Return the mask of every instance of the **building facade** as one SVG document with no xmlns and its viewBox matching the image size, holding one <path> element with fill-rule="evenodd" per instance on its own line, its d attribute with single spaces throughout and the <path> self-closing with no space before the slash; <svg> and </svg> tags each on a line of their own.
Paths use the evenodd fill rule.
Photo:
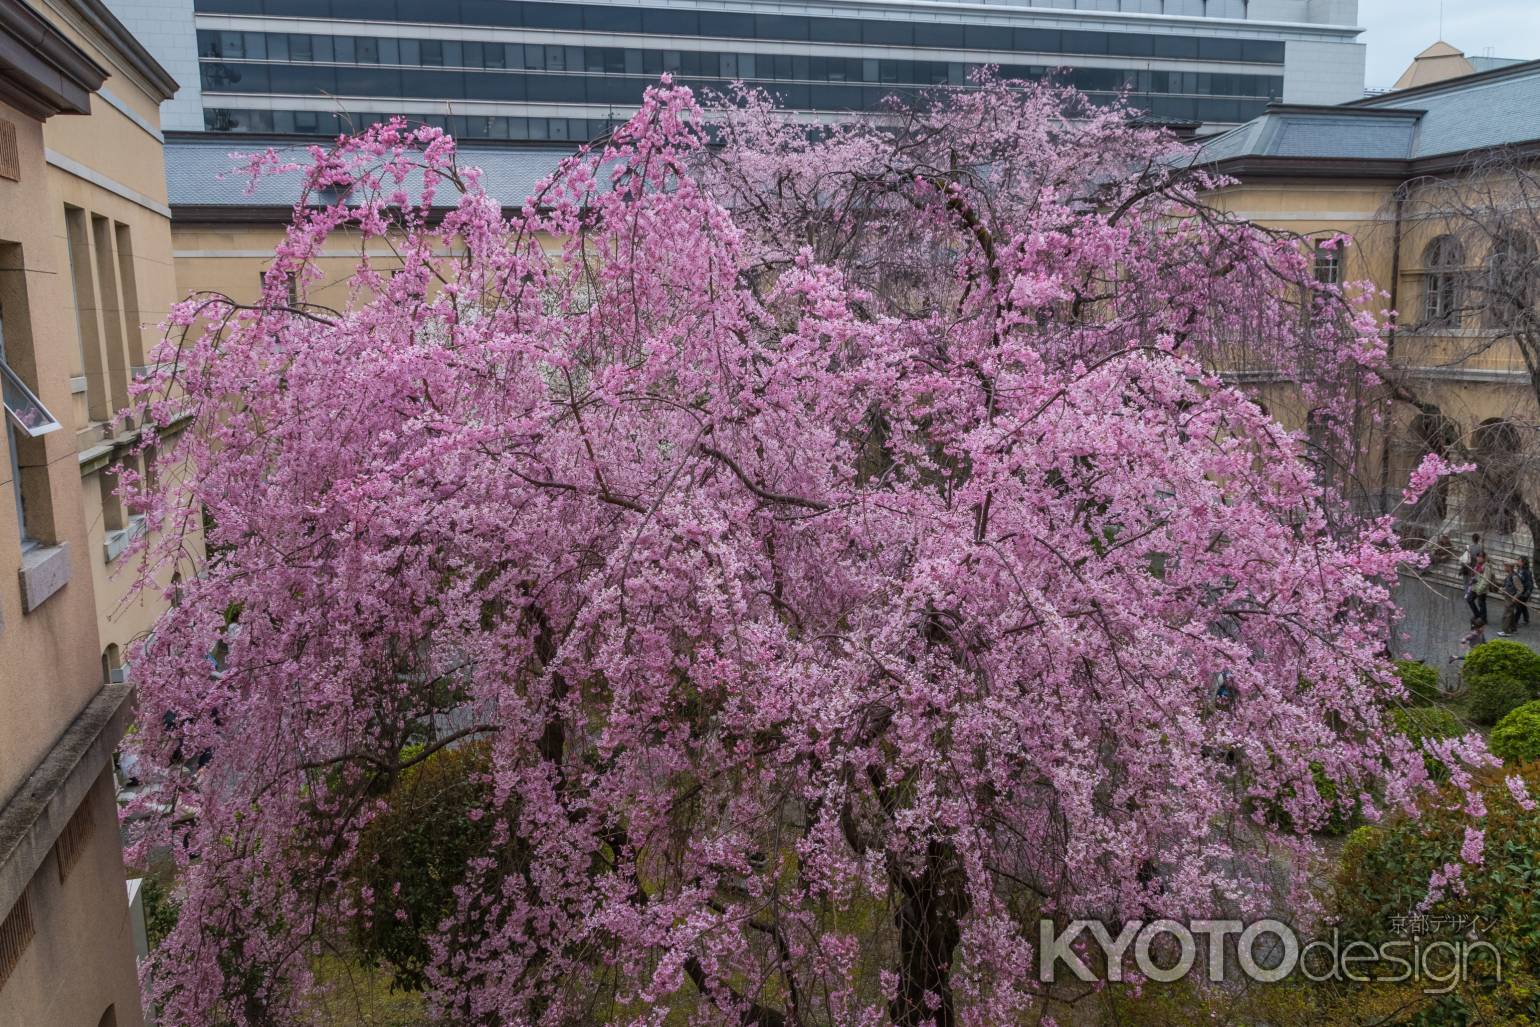
<svg viewBox="0 0 1540 1027">
<path fill-rule="evenodd" d="M 1387 311 L 1389 417 L 1357 425 L 1357 476 L 1338 483 L 1368 507 L 1396 515 L 1408 531 L 1431 542 L 1432 568 L 1402 593 L 1407 630 L 1425 648 L 1413 654 L 1444 667 L 1467 623 L 1456 559 L 1471 532 L 1482 533 L 1488 553 L 1499 567 L 1524 555 L 1540 560 L 1540 446 L 1534 428 L 1540 418 L 1540 75 L 1540 62 L 1498 64 L 1493 70 L 1442 78 L 1334 108 L 1277 104 L 1263 116 L 1206 144 L 1200 162 L 1233 180 L 1213 197 L 1217 207 L 1298 237 L 1315 251 L 1316 276 L 1330 283 L 1371 282 L 1376 292 L 1362 299 L 1377 316 Z M 1276 417 L 1309 435 L 1318 421 L 1291 383 L 1291 369 L 1247 368 Z M 1400 494 L 1412 471 L 1429 452 L 1476 467 L 1407 508 Z M 1436 46 L 1435 57 L 1458 51 Z"/>
<path fill-rule="evenodd" d="M 0 375 L 4 389 L 4 459 L 0 461 L 0 576 L 13 583 L 0 589 L 0 1024 L 129 1026 L 142 1024 L 135 957 L 142 944 L 127 892 L 113 784 L 112 754 L 131 717 L 131 686 L 122 683 L 122 650 L 152 624 L 156 604 L 124 602 L 129 574 L 115 574 L 123 547 L 139 529 L 114 496 L 114 468 L 133 457 L 134 425 L 112 424 L 147 349 L 146 328 L 164 317 L 174 286 L 158 109 L 177 84 L 99 0 L 0 0 Z"/>
<path fill-rule="evenodd" d="M 1270 100 L 1335 104 L 1362 96 L 1365 75 L 1356 0 L 1050 0 L 1038 3 L 959 3 L 936 0 L 677 0 L 639 4 L 617 0 L 570 3 L 510 0 L 110 0 L 188 87 L 167 109 L 168 128 L 195 131 L 330 134 L 396 113 L 442 125 L 461 139 L 584 141 L 635 109 L 644 88 L 666 71 L 692 86 L 723 88 L 736 79 L 766 87 L 787 106 L 818 118 L 874 108 L 889 94 L 940 85 L 964 85 L 981 66 L 998 65 L 1004 75 L 1031 79 L 1055 76 L 1104 101 L 1125 92 L 1152 116 L 1178 123 L 1237 124 L 1260 114 Z"/>
</svg>

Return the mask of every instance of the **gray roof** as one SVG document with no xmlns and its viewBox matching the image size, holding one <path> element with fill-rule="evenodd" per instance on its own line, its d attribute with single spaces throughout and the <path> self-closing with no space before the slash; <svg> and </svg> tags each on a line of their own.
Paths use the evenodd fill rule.
<svg viewBox="0 0 1540 1027">
<path fill-rule="evenodd" d="M 1335 108 L 1277 104 L 1255 120 L 1214 138 L 1203 145 L 1199 158 L 1201 164 L 1252 157 L 1339 160 L 1382 160 L 1415 161 L 1461 154 L 1470 151 L 1540 141 L 1540 60 L 1508 66 L 1430 85 L 1381 94 Z"/>
<path fill-rule="evenodd" d="M 240 162 L 235 155 L 262 152 L 270 146 L 299 163 L 309 162 L 305 144 L 225 137 L 210 139 L 168 139 L 165 150 L 168 196 L 171 207 L 230 208 L 290 208 L 299 198 L 302 174 L 265 175 L 257 181 L 255 191 L 248 191 L 249 177 L 236 169 Z M 531 195 L 536 185 L 555 170 L 560 161 L 574 152 L 571 148 L 461 148 L 456 159 L 460 167 L 481 167 L 485 190 L 506 208 L 517 207 Z M 435 206 L 454 206 L 458 199 L 450 189 L 443 188 L 436 193 Z M 414 195 L 421 184 L 420 177 L 407 183 L 408 195 Z"/>
</svg>

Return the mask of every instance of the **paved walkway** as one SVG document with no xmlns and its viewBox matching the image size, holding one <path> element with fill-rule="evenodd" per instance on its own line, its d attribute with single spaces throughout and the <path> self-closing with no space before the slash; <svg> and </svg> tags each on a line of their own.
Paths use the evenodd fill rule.
<svg viewBox="0 0 1540 1027">
<path fill-rule="evenodd" d="M 1404 637 L 1391 648 L 1397 654 L 1419 659 L 1439 668 L 1446 688 L 1457 685 L 1459 664 L 1448 662 L 1451 655 L 1464 654 L 1461 640 L 1469 629 L 1470 614 L 1459 588 L 1404 578 L 1395 598 L 1405 614 L 1399 629 Z M 1514 639 L 1540 652 L 1540 603 L 1535 603 L 1530 626 L 1521 626 Z M 1494 639 L 1501 628 L 1503 604 L 1493 600 L 1489 609 L 1494 623 L 1487 625 L 1487 639 Z"/>
</svg>

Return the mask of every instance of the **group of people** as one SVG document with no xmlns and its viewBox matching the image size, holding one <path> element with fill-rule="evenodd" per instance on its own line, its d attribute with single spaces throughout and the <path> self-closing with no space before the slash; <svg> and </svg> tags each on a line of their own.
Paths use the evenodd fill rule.
<svg viewBox="0 0 1540 1027">
<path fill-rule="evenodd" d="M 1506 637 L 1516 633 L 1521 622 L 1526 625 L 1530 622 L 1528 605 L 1534 590 L 1534 578 L 1529 558 L 1525 557 L 1507 563 L 1500 572 L 1488 558 L 1479 534 L 1474 534 L 1461 560 L 1461 571 L 1465 582 L 1464 599 L 1472 614 L 1471 631 L 1463 640 L 1467 649 L 1485 640 L 1485 629 L 1490 622 L 1489 603 L 1494 596 L 1505 603 L 1501 636 Z"/>
</svg>

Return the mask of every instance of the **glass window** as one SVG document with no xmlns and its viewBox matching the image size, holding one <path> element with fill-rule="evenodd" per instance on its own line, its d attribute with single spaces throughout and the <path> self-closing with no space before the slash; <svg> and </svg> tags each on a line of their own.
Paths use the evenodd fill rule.
<svg viewBox="0 0 1540 1027">
<path fill-rule="evenodd" d="M 422 66 L 443 66 L 444 62 L 443 42 L 436 40 L 422 40 L 418 42 L 419 62 Z"/>
<path fill-rule="evenodd" d="M 916 23 L 913 28 L 916 46 L 943 48 L 962 48 L 965 44 L 965 30 L 962 24 L 942 23 L 931 24 L 923 23 Z M 1003 37 L 1003 33 L 997 32 L 997 38 Z"/>
<path fill-rule="evenodd" d="M 858 43 L 862 41 L 861 23 L 853 19 L 831 18 L 811 18 L 809 27 L 811 40 L 821 42 Z"/>
<path fill-rule="evenodd" d="M 728 38 L 754 38 L 754 20 L 753 15 L 721 12 L 701 11 L 699 15 L 701 35 Z"/>
<path fill-rule="evenodd" d="M 1198 43 L 1196 39 L 1190 37 L 1170 36 L 1153 36 L 1154 44 L 1154 57 L 1170 59 L 1196 59 L 1198 54 Z"/>
<path fill-rule="evenodd" d="M 402 62 L 398 40 L 394 38 L 382 37 L 376 41 L 378 48 L 380 64 L 397 65 Z"/>
<path fill-rule="evenodd" d="M 593 31 L 624 33 L 633 33 L 642 31 L 642 23 L 640 11 L 633 7 L 605 5 L 590 5 L 583 8 L 584 28 Z"/>
<path fill-rule="evenodd" d="M 627 48 L 624 52 L 624 73 L 630 75 L 640 75 L 644 74 L 643 68 L 642 51 L 634 48 Z"/>
<path fill-rule="evenodd" d="M 641 11 L 643 32 L 651 34 L 685 35 L 694 36 L 700 34 L 700 27 L 696 12 L 692 11 L 646 8 Z"/>
<path fill-rule="evenodd" d="M 995 26 L 972 24 L 965 26 L 965 48 L 987 50 L 1003 48 L 1006 40 L 1010 38 L 1009 34 L 1010 30 Z"/>
<path fill-rule="evenodd" d="M 809 18 L 786 15 L 760 14 L 755 16 L 755 33 L 758 39 L 791 40 L 808 40 L 810 35 Z"/>
<path fill-rule="evenodd" d="M 289 46 L 290 38 L 287 34 L 279 33 L 267 33 L 266 38 L 266 49 L 271 60 L 285 61 L 290 59 L 290 51 Z"/>
<path fill-rule="evenodd" d="M 332 38 L 332 43 L 334 50 L 334 59 L 339 63 L 351 63 L 355 62 L 354 51 L 354 41 L 352 37 L 340 36 Z"/>
<path fill-rule="evenodd" d="M 1204 60 L 1227 61 L 1238 61 L 1243 59 L 1243 47 L 1240 40 L 1207 38 L 1198 39 L 1199 58 Z"/>
<path fill-rule="evenodd" d="M 731 79 L 739 78 L 738 63 L 738 55 L 729 53 L 718 54 L 719 64 L 718 70 L 720 77 Z"/>
<path fill-rule="evenodd" d="M 465 63 L 462 52 L 462 47 L 460 41 L 443 41 L 442 46 L 443 67 L 464 67 Z"/>
<path fill-rule="evenodd" d="M 1262 63 L 1283 63 L 1285 59 L 1285 43 L 1267 40 L 1242 40 L 1243 60 Z"/>
<path fill-rule="evenodd" d="M 524 26 L 532 28 L 578 30 L 583 28 L 582 9 L 573 5 L 538 3 L 523 4 Z"/>
<path fill-rule="evenodd" d="M 601 52 L 601 69 L 604 74 L 624 74 L 626 69 L 625 52 L 623 48 L 603 48 Z M 595 48 L 589 48 L 591 52 Z"/>
<path fill-rule="evenodd" d="M 247 59 L 260 60 L 267 60 L 266 39 L 265 33 L 244 33 L 244 46 Z"/>
<path fill-rule="evenodd" d="M 219 35 L 219 56 L 230 59 L 239 59 L 245 56 L 243 33 L 231 31 L 221 31 Z"/>
<path fill-rule="evenodd" d="M 461 62 L 464 67 L 471 68 L 485 68 L 483 48 L 481 42 L 466 41 L 460 44 L 461 56 Z M 500 44 L 497 49 L 501 49 Z"/>
<path fill-rule="evenodd" d="M 1145 35 L 1138 35 L 1122 33 L 1108 35 L 1108 52 L 1113 55 L 1122 56 L 1148 57 L 1154 55 L 1154 42 L 1152 37 Z"/>
<path fill-rule="evenodd" d="M 323 35 L 310 37 L 314 58 L 318 62 L 330 63 L 334 58 L 332 37 Z"/>
<path fill-rule="evenodd" d="M 1341 284 L 1342 254 L 1340 243 L 1330 240 L 1319 240 L 1314 243 L 1313 252 L 1313 271 L 1315 279 L 1322 284 L 1337 285 Z"/>
<path fill-rule="evenodd" d="M 519 27 L 523 25 L 522 11 L 526 5 L 505 0 L 461 0 L 462 19 L 465 24 L 507 27 Z"/>
<path fill-rule="evenodd" d="M 1062 33 L 1058 30 L 1027 28 L 1026 29 L 1019 28 L 1014 30 L 1013 37 L 1014 49 L 1027 52 L 1060 53 L 1064 51 Z"/>
<path fill-rule="evenodd" d="M 30 437 L 38 437 L 61 427 L 60 423 L 5 360 L 3 334 L 0 334 L 0 395 L 11 424 Z M 15 447 L 12 443 L 11 449 L 14 460 Z"/>
<path fill-rule="evenodd" d="M 1064 52 L 1078 54 L 1104 54 L 1108 52 L 1108 38 L 1107 33 L 1066 30 L 1062 34 Z"/>
<path fill-rule="evenodd" d="M 374 64 L 379 62 L 379 40 L 372 37 L 357 37 L 354 41 L 355 59 L 360 63 Z"/>
<path fill-rule="evenodd" d="M 861 26 L 861 40 L 865 43 L 875 45 L 910 46 L 914 43 L 913 25 L 907 22 L 885 21 L 862 21 Z"/>
</svg>

